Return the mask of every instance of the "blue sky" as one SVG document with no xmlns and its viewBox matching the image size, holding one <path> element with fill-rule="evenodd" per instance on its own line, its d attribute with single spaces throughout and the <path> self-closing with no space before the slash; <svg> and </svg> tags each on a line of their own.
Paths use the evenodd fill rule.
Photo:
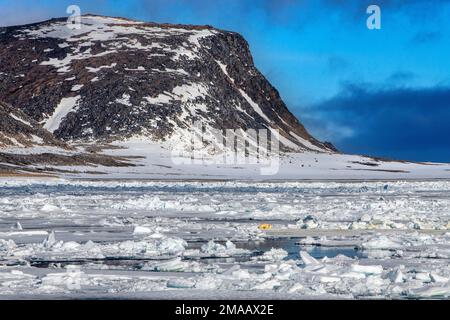
<svg viewBox="0 0 450 320">
<path fill-rule="evenodd" d="M 257 66 L 279 91 L 287 105 L 317 138 L 333 142 L 341 151 L 423 161 L 450 161 L 450 112 L 450 0 L 347 0 L 140 0 L 122 1 L 114 0 L 64 1 L 0 0 L 0 25 L 10 25 L 39 21 L 47 18 L 65 16 L 65 8 L 71 4 L 78 4 L 83 12 L 126 17 L 150 21 L 196 24 L 209 24 L 219 28 L 236 31 L 244 35 L 249 43 Z M 381 9 L 381 30 L 369 30 L 366 26 L 366 9 L 369 4 L 378 4 Z"/>
</svg>

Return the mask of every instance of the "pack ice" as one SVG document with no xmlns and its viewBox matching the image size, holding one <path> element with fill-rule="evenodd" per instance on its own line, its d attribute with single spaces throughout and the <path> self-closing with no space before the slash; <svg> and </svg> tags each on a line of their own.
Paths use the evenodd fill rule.
<svg viewBox="0 0 450 320">
<path fill-rule="evenodd" d="M 159 298 L 347 298 L 383 298 L 394 299 L 423 298 L 444 299 L 450 297 L 450 223 L 450 181 L 342 182 L 239 182 L 99 181 L 3 179 L 0 184 L 0 298 L 23 297 L 62 297 L 83 298 L 122 297 Z M 262 230 L 258 228 L 263 223 L 272 224 L 272 230 Z"/>
</svg>

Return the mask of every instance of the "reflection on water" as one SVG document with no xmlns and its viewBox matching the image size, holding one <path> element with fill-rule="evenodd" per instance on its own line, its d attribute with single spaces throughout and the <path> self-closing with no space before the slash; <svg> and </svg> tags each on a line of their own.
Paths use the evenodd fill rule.
<svg viewBox="0 0 450 320">
<path fill-rule="evenodd" d="M 198 260 L 203 263 L 207 264 L 216 263 L 241 263 L 251 261 L 251 257 L 261 255 L 272 248 L 283 249 L 287 251 L 288 255 L 285 259 L 299 260 L 299 250 L 305 250 L 313 257 L 320 259 L 325 257 L 332 258 L 338 255 L 344 255 L 350 258 L 368 258 L 365 254 L 354 247 L 328 247 L 305 245 L 298 245 L 299 238 L 277 238 L 273 239 L 268 239 L 261 241 L 235 242 L 236 247 L 239 248 L 250 250 L 252 254 L 232 257 L 201 257 L 203 258 L 186 257 L 182 260 Z M 152 259 L 150 258 L 128 257 L 122 258 L 76 259 L 51 260 L 39 259 L 31 260 L 30 265 L 34 267 L 43 268 L 60 268 L 69 265 L 84 265 L 88 264 L 92 266 L 107 266 L 110 268 L 116 268 L 126 270 L 140 270 L 145 263 L 151 261 L 162 261 L 161 257 Z M 194 242 L 189 242 L 189 249 L 200 249 L 201 246 L 207 242 L 203 241 L 196 241 Z M 225 244 L 224 240 L 215 242 Z"/>
<path fill-rule="evenodd" d="M 267 239 L 264 241 L 236 242 L 237 247 L 254 251 L 258 251 L 262 253 L 271 249 L 272 248 L 280 248 L 285 250 L 289 253 L 287 259 L 299 259 L 299 250 L 306 250 L 312 256 L 319 259 L 325 257 L 333 258 L 334 257 L 341 254 L 351 258 L 357 257 L 358 258 L 366 258 L 366 255 L 361 251 L 354 247 L 328 247 L 305 245 L 298 245 L 299 238 L 275 238 L 273 239 Z"/>
</svg>

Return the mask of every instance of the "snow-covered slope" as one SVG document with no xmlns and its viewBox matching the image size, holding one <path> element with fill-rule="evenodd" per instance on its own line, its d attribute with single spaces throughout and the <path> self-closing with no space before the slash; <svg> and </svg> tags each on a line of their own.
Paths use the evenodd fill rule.
<svg viewBox="0 0 450 320">
<path fill-rule="evenodd" d="M 137 22 L 124 19 L 88 15 L 82 17 L 81 29 L 68 29 L 65 19 L 54 19 L 37 24 L 8 28 L 0 37 L 0 98 L 12 104 L 40 123 L 57 137 L 66 140 L 89 141 L 107 141 L 127 139 L 136 136 L 144 137 L 154 141 L 172 141 L 171 145 L 189 144 L 190 140 L 188 133 L 194 121 L 200 121 L 207 129 L 262 129 L 279 130 L 281 148 L 299 151 L 333 151 L 332 145 L 320 142 L 313 138 L 287 108 L 276 90 L 254 66 L 248 44 L 239 34 L 220 30 L 207 26 L 172 25 Z M 205 139 L 207 144 L 212 140 Z"/>
<path fill-rule="evenodd" d="M 265 159 L 256 164 L 242 163 L 224 163 L 220 155 L 212 155 L 200 161 L 192 161 L 188 158 L 180 159 L 174 157 L 174 153 L 158 143 L 150 143 L 144 139 L 132 139 L 132 140 L 114 142 L 108 149 L 104 149 L 103 153 L 117 157 L 132 159 L 136 166 L 132 167 L 99 167 L 95 170 L 98 174 L 70 173 L 62 175 L 67 178 L 112 179 L 149 180 L 231 180 L 264 181 L 311 180 L 377 180 L 446 179 L 450 179 L 450 164 L 424 163 L 414 163 L 398 161 L 388 161 L 361 156 L 330 153 L 307 152 L 297 153 L 284 153 Z M 71 170 L 71 167 L 61 168 Z M 84 168 L 77 168 L 82 172 Z M 89 167 L 84 169 L 89 172 Z"/>
</svg>

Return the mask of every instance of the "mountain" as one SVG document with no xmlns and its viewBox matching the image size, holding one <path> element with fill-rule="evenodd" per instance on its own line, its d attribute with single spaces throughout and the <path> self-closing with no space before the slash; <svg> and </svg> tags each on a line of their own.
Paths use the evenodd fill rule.
<svg viewBox="0 0 450 320">
<path fill-rule="evenodd" d="M 194 121 L 201 121 L 207 128 L 224 129 L 279 129 L 281 146 L 286 150 L 299 151 L 333 152 L 335 148 L 330 144 L 321 142 L 312 137 L 285 105 L 278 92 L 255 67 L 248 44 L 241 35 L 207 26 L 180 25 L 145 23 L 119 18 L 84 15 L 80 29 L 67 28 L 66 18 L 54 19 L 39 23 L 5 28 L 0 35 L 0 100 L 12 105 L 20 114 L 20 118 L 33 120 L 33 127 L 38 129 L 37 123 L 58 139 L 74 142 L 108 142 L 140 136 L 148 137 L 151 141 L 171 141 L 175 144 L 188 143 L 188 132 Z M 17 121 L 7 121 L 16 124 L 11 130 L 19 129 Z"/>
<path fill-rule="evenodd" d="M 209 179 L 218 180 L 363 179 L 419 179 L 450 178 L 449 164 L 415 163 L 341 154 L 331 144 L 321 142 L 312 137 L 285 105 L 278 92 L 255 67 L 248 44 L 241 35 L 207 26 L 178 25 L 147 23 L 118 18 L 84 15 L 79 29 L 68 28 L 66 17 L 23 26 L 0 28 L 0 175 L 25 174 L 96 179 Z M 270 157 L 261 156 L 259 147 L 256 162 L 216 149 L 211 131 L 216 128 L 229 140 L 223 129 L 266 129 L 278 131 L 282 153 L 272 153 Z M 191 134 L 199 121 L 205 128 L 201 144 L 196 144 Z M 192 151 L 199 146 L 202 151 L 197 158 Z M 189 153 L 178 153 L 179 148 Z"/>
</svg>

